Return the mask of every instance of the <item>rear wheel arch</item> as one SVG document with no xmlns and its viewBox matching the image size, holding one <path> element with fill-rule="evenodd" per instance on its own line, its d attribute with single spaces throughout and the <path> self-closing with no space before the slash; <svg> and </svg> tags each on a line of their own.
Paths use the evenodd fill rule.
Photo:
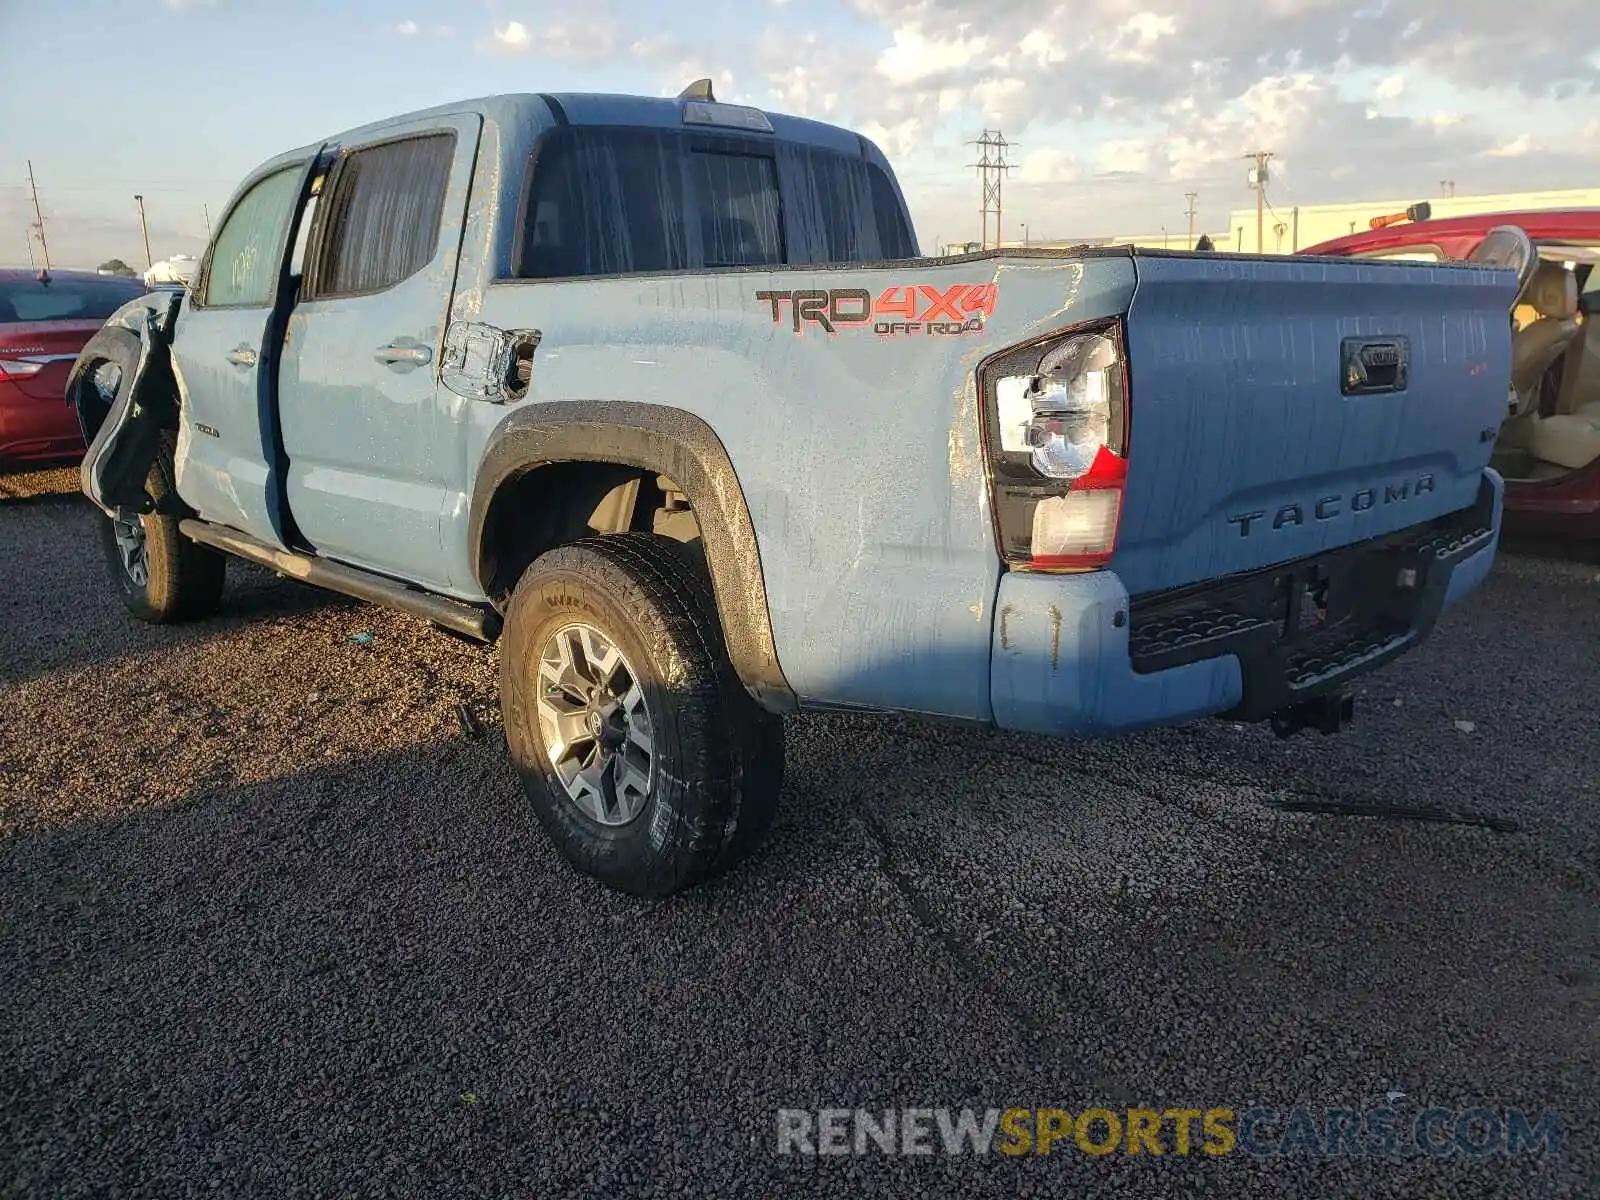
<svg viewBox="0 0 1600 1200">
<path fill-rule="evenodd" d="M 798 704 L 778 662 L 753 522 L 727 451 L 708 424 L 684 410 L 630 402 L 571 401 L 523 406 L 508 414 L 494 433 L 480 463 L 469 509 L 469 541 L 474 578 L 497 607 L 503 608 L 522 568 L 542 551 L 597 532 L 590 519 L 606 521 L 604 532 L 639 531 L 637 496 L 671 485 L 687 500 L 709 574 L 732 665 L 745 688 L 768 711 L 793 712 Z"/>
</svg>

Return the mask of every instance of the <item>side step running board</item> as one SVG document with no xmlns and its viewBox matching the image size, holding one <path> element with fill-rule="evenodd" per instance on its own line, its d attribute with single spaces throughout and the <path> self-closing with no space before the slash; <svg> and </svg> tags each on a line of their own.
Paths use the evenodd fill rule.
<svg viewBox="0 0 1600 1200">
<path fill-rule="evenodd" d="M 183 519 L 179 524 L 180 533 L 192 540 L 258 563 L 286 576 L 336 592 L 411 614 L 478 641 L 492 642 L 500 635 L 502 617 L 489 606 L 478 606 L 420 591 L 386 577 L 354 567 L 276 549 L 245 534 L 195 519 Z"/>
</svg>

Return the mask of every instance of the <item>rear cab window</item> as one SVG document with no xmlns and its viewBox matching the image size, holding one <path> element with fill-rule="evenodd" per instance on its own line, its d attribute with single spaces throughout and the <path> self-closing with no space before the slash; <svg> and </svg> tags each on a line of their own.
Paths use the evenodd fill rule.
<svg viewBox="0 0 1600 1200">
<path fill-rule="evenodd" d="M 514 277 L 525 279 L 581 278 L 647 272 L 879 261 L 913 256 L 914 238 L 887 172 L 864 158 L 771 138 L 684 130 L 568 125 L 542 136 L 530 161 L 512 266 Z"/>
<path fill-rule="evenodd" d="M 776 161 L 766 156 L 699 149 L 688 156 L 693 211 L 700 223 L 701 266 L 708 268 L 769 265 L 780 265 L 786 262 Z"/>
<path fill-rule="evenodd" d="M 114 277 L 93 279 L 51 276 L 47 283 L 34 279 L 0 281 L 0 324 L 52 321 L 103 321 L 124 304 L 145 294 L 147 290 L 140 281 Z"/>
</svg>

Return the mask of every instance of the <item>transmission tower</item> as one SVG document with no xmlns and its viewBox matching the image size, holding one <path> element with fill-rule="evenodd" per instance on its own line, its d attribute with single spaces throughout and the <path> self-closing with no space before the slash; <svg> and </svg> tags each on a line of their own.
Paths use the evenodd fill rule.
<svg viewBox="0 0 1600 1200">
<path fill-rule="evenodd" d="M 1006 151 L 1012 144 L 1007 142 L 1000 130 L 990 131 L 985 129 L 980 139 L 970 143 L 980 148 L 978 161 L 970 165 L 979 172 L 981 191 L 982 249 L 988 249 L 989 218 L 992 212 L 994 219 L 996 248 L 1001 242 L 1003 176 L 1011 168 L 1006 161 Z"/>
<path fill-rule="evenodd" d="M 1195 241 L 1195 225 L 1197 192 L 1185 192 L 1185 197 L 1188 202 L 1185 212 L 1188 219 L 1188 238 L 1189 248 L 1192 249 Z"/>
</svg>

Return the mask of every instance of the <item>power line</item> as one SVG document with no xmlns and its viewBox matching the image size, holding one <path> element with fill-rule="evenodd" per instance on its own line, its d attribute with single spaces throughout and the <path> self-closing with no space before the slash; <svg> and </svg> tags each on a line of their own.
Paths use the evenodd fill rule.
<svg viewBox="0 0 1600 1200">
<path fill-rule="evenodd" d="M 234 177 L 175 177 L 152 179 L 145 177 L 115 177 L 101 176 L 91 180 L 80 180 L 52 186 L 68 190 L 97 189 L 112 187 L 138 186 L 153 190 L 215 184 L 233 185 L 239 181 Z M 22 185 L 0 184 L 0 187 L 14 187 Z"/>
<path fill-rule="evenodd" d="M 1257 224 L 1258 240 L 1257 253 L 1264 253 L 1264 212 L 1266 188 L 1269 176 L 1268 162 L 1274 156 L 1272 151 L 1256 151 L 1242 156 L 1246 159 L 1255 161 L 1248 180 L 1257 193 Z"/>
</svg>

